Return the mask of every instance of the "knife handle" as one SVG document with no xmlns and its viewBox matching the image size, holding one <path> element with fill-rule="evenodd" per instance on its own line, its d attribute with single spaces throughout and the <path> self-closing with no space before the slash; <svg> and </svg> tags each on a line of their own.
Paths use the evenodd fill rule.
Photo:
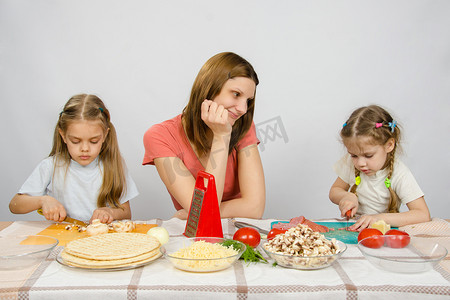
<svg viewBox="0 0 450 300">
<path fill-rule="evenodd" d="M 345 215 L 348 221 L 349 218 L 351 218 L 351 214 L 352 210 L 348 210 L 345 214 Z"/>
</svg>

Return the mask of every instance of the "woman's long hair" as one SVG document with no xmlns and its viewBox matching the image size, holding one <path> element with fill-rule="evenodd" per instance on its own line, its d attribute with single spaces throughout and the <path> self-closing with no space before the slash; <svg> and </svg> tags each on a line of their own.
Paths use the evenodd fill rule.
<svg viewBox="0 0 450 300">
<path fill-rule="evenodd" d="M 208 135 L 209 127 L 201 120 L 201 108 L 202 102 L 206 99 L 212 100 L 220 93 L 222 88 L 227 80 L 237 77 L 244 77 L 254 80 L 256 87 L 259 82 L 257 75 L 250 63 L 240 56 L 231 52 L 223 52 L 212 57 L 203 65 L 196 78 L 193 85 L 188 105 L 183 110 L 183 120 L 184 128 L 188 138 L 200 155 L 204 155 L 210 150 L 212 141 L 208 140 Z M 247 112 L 234 123 L 229 146 L 229 154 L 232 150 L 239 141 L 248 131 L 253 121 L 255 98 L 249 99 Z"/>
<path fill-rule="evenodd" d="M 103 165 L 103 182 L 97 200 L 97 207 L 103 207 L 107 206 L 114 207 L 120 207 L 120 198 L 126 193 L 126 180 L 123 159 L 120 153 L 115 129 L 110 120 L 110 114 L 101 99 L 94 95 L 80 94 L 72 97 L 65 105 L 63 110 L 60 114 L 54 133 L 53 142 L 53 146 L 49 156 L 53 156 L 55 161 L 55 168 L 65 166 L 67 171 L 71 158 L 66 144 L 61 136 L 60 131 L 65 134 L 69 125 L 75 122 L 84 120 L 93 121 L 98 121 L 106 137 L 102 145 L 101 151 L 98 156 Z"/>
</svg>

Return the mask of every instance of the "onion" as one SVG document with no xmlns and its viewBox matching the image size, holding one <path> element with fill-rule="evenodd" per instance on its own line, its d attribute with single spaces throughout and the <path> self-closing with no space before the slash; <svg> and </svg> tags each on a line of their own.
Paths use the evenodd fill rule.
<svg viewBox="0 0 450 300">
<path fill-rule="evenodd" d="M 159 227 L 154 227 L 150 229 L 147 233 L 147 234 L 156 238 L 160 243 L 162 245 L 168 242 L 169 240 L 169 234 L 167 230 L 163 227 L 161 227 L 157 226 Z"/>
</svg>

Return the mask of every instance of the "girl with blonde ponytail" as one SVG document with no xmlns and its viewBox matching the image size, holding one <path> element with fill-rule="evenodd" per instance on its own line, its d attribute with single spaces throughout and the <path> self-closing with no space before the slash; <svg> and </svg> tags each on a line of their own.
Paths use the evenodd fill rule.
<svg viewBox="0 0 450 300">
<path fill-rule="evenodd" d="M 348 152 L 343 158 L 334 165 L 334 169 L 338 176 L 330 190 L 329 196 L 331 201 L 339 206 L 342 217 L 350 210 L 352 216 L 356 215 L 360 218 L 349 230 L 362 230 L 378 220 L 382 220 L 393 226 L 400 226 L 429 221 L 430 215 L 423 193 L 409 169 L 396 156 L 396 151 L 399 147 L 401 134 L 399 126 L 387 111 L 379 106 L 372 105 L 365 107 L 361 107 L 354 111 L 344 124 L 340 134 L 342 141 Z M 408 207 L 408 211 L 402 212 L 398 211 L 402 203 Z"/>
<path fill-rule="evenodd" d="M 54 131 L 53 146 L 49 156 L 41 162 L 11 201 L 9 205 L 11 212 L 19 214 L 27 213 L 41 208 L 44 215 L 48 220 L 63 221 L 66 216 L 85 221 L 90 221 L 97 219 L 104 223 L 109 223 L 116 219 L 131 219 L 131 212 L 129 200 L 137 196 L 138 192 L 135 183 L 127 173 L 124 162 L 120 153 L 115 128 L 111 122 L 109 112 L 100 98 L 94 95 L 80 94 L 72 97 L 65 105 L 59 116 L 57 124 Z"/>
</svg>

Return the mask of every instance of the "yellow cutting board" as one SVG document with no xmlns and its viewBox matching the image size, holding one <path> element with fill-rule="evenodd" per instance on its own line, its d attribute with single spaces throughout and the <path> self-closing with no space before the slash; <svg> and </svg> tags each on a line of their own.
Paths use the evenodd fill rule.
<svg viewBox="0 0 450 300">
<path fill-rule="evenodd" d="M 75 226 L 70 230 L 66 230 L 65 227 L 69 224 L 65 223 L 63 224 L 53 224 L 45 229 L 38 233 L 38 235 L 42 235 L 49 236 L 56 238 L 59 240 L 58 246 L 65 246 L 69 242 L 73 240 L 81 238 L 88 237 L 88 234 L 85 232 L 78 232 Z M 155 224 L 136 224 L 136 228 L 131 232 L 140 233 L 147 233 L 150 228 L 158 226 Z"/>
</svg>

